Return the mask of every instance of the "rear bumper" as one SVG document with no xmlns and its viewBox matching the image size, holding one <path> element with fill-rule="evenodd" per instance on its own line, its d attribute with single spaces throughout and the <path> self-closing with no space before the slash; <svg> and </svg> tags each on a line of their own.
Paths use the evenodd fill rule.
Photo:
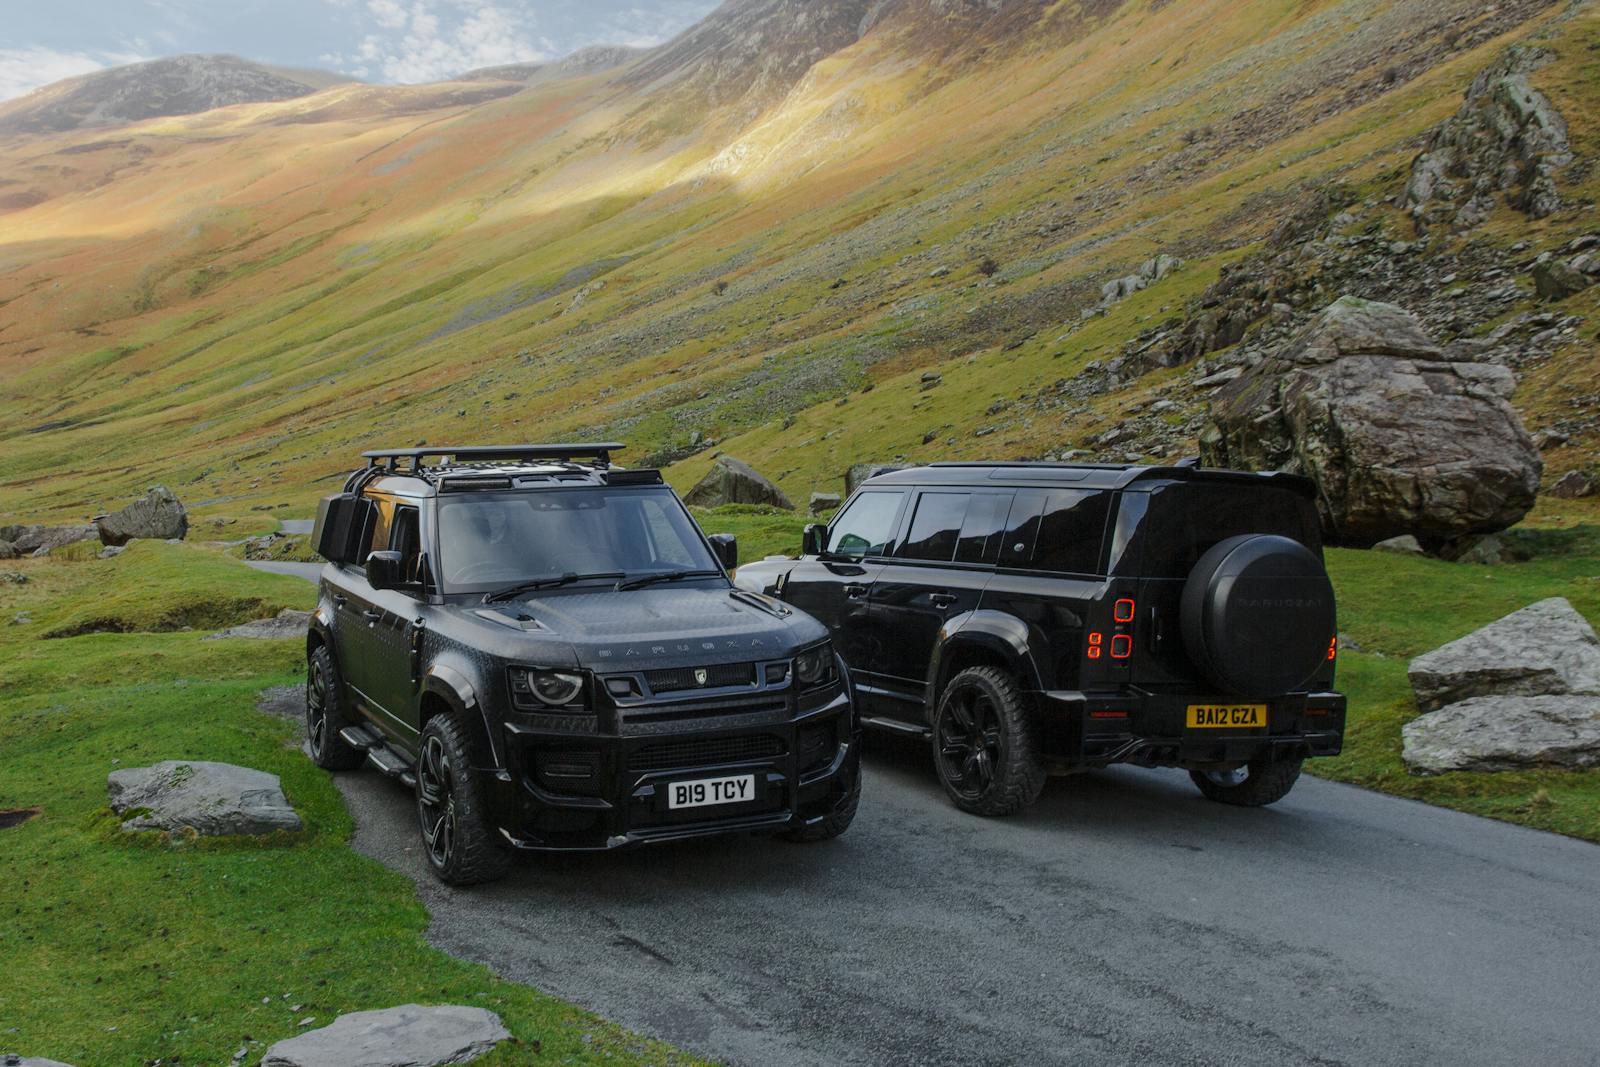
<svg viewBox="0 0 1600 1067">
<path fill-rule="evenodd" d="M 1342 749 L 1347 699 L 1336 691 L 1294 694 L 1266 700 L 1240 701 L 1203 693 L 1185 693 L 1048 691 L 1035 694 L 1039 732 L 1045 739 L 1046 754 L 1073 769 L 1123 763 L 1150 766 L 1209 767 L 1219 764 L 1237 764 L 1261 757 L 1306 758 L 1338 755 Z M 1189 704 L 1265 703 L 1268 707 L 1266 728 L 1189 728 L 1185 721 Z"/>
<path fill-rule="evenodd" d="M 848 691 L 779 720 L 671 733 L 593 734 L 579 738 L 505 724 L 507 767 L 484 775 L 492 817 L 508 843 L 520 849 L 551 851 L 598 851 L 736 832 L 773 832 L 800 828 L 822 821 L 845 805 L 859 775 L 860 737 Z M 755 793 L 750 801 L 675 810 L 668 808 L 668 788 L 673 782 L 752 775 Z"/>
</svg>

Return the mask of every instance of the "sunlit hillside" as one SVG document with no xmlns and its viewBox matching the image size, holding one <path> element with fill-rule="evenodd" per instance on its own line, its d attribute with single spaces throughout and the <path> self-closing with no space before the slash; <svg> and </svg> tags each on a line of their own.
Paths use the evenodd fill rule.
<svg viewBox="0 0 1600 1067">
<path fill-rule="evenodd" d="M 339 85 L 312 95 L 106 129 L 0 138 L 0 513 L 39 518 L 83 515 L 159 481 L 205 513 L 286 504 L 303 513 L 364 446 L 615 436 L 686 484 L 723 448 L 753 462 L 801 500 L 860 459 L 1046 455 L 1084 446 L 1128 405 L 1167 389 L 1168 371 L 1070 406 L 1040 403 L 1041 395 L 1172 315 L 1334 178 L 1356 191 L 1394 240 L 1415 236 L 1394 198 L 1425 131 L 1456 110 L 1468 82 L 1510 42 L 1536 35 L 1556 56 L 1534 78 L 1565 115 L 1580 156 L 1600 156 L 1600 21 L 1591 5 L 1521 0 L 1157 0 L 1007 3 L 735 0 L 675 44 L 565 68 L 414 88 Z M 1598 286 L 1566 302 L 1585 321 L 1521 387 L 1531 428 L 1563 417 L 1561 382 L 1593 382 Z M 1564 176 L 1570 209 L 1535 222 L 1503 205 L 1471 240 L 1548 245 L 1600 227 L 1592 167 Z M 1101 286 L 1160 253 L 1182 258 L 1182 268 L 1099 314 Z M 1593 439 L 1546 454 L 1552 473 L 1592 456 Z"/>
</svg>

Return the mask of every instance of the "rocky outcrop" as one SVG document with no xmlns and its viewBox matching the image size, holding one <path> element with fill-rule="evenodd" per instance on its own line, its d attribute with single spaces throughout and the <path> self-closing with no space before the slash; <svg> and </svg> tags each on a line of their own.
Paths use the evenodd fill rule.
<svg viewBox="0 0 1600 1067">
<path fill-rule="evenodd" d="M 18 555 L 46 554 L 55 548 L 97 537 L 96 527 L 91 525 L 53 527 L 40 525 L 9 525 L 0 527 L 0 541 L 9 543 Z"/>
<path fill-rule="evenodd" d="M 1578 694 L 1600 695 L 1600 640 L 1586 619 L 1564 598 L 1557 597 L 1539 601 L 1461 638 L 1413 659 L 1407 671 L 1420 709 L 1426 712 L 1473 697 Z"/>
<path fill-rule="evenodd" d="M 858 463 L 849 467 L 844 476 L 845 492 L 846 497 L 853 493 L 859 485 L 870 478 L 886 473 L 907 469 L 907 464 L 887 463 Z"/>
<path fill-rule="evenodd" d="M 1566 124 L 1549 100 L 1530 84 L 1528 75 L 1552 57 L 1545 50 L 1515 45 L 1475 78 L 1458 113 L 1434 129 L 1423 152 L 1414 161 L 1404 200 L 1420 231 L 1433 224 L 1467 228 L 1485 220 L 1500 195 L 1532 218 L 1544 218 L 1558 209 L 1561 202 L 1555 186 L 1555 172 L 1573 160 Z"/>
<path fill-rule="evenodd" d="M 343 1014 L 328 1026 L 273 1044 L 261 1061 L 261 1067 L 435 1067 L 467 1063 L 485 1054 L 511 1037 L 498 1016 L 483 1008 L 456 1006 L 426 1007 L 413 1004 L 387 1009 Z"/>
<path fill-rule="evenodd" d="M 113 514 L 99 517 L 95 520 L 95 527 L 102 544 L 113 546 L 125 545 L 131 539 L 183 539 L 188 529 L 186 510 L 173 493 L 163 485 L 148 489 L 146 496 Z"/>
<path fill-rule="evenodd" d="M 1582 291 L 1595 282 L 1595 275 L 1600 275 L 1600 258 L 1589 256 L 1579 256 L 1567 261 L 1546 253 L 1540 256 L 1531 269 L 1530 273 L 1539 296 L 1550 301 L 1559 301 Z"/>
<path fill-rule="evenodd" d="M 1144 262 L 1137 272 L 1106 283 L 1102 286 L 1102 306 L 1109 306 L 1161 280 L 1182 266 L 1182 260 L 1166 254 L 1161 254 Z"/>
<path fill-rule="evenodd" d="M 773 506 L 789 510 L 794 508 L 793 503 L 775 484 L 742 461 L 730 456 L 720 456 L 707 473 L 683 498 L 690 506 L 713 507 L 729 504 L 753 504 Z"/>
<path fill-rule="evenodd" d="M 1537 768 L 1579 769 L 1600 766 L 1600 696 L 1550 696 L 1526 697 L 1479 697 L 1463 701 L 1415 719 L 1403 728 L 1403 759 L 1412 772 L 1427 774 L 1455 771 L 1498 771 Z"/>
<path fill-rule="evenodd" d="M 118 770 L 108 776 L 107 791 L 113 811 L 131 816 L 121 825 L 125 831 L 159 830 L 176 833 L 190 832 L 203 836 L 264 834 L 279 831 L 298 831 L 303 825 L 281 790 L 279 776 L 230 764 L 202 761 L 166 761 L 149 767 Z"/>
<path fill-rule="evenodd" d="M 1449 358 L 1407 311 L 1396 306 L 1343 296 L 1288 341 L 1217 392 L 1199 440 L 1204 465 L 1301 473 L 1316 481 L 1325 535 L 1331 543 L 1365 545 L 1409 533 L 1430 547 L 1507 528 L 1533 506 L 1543 462 L 1508 399 L 1516 381 L 1505 366 Z"/>
<path fill-rule="evenodd" d="M 810 495 L 808 502 L 808 512 L 812 515 L 820 515 L 837 509 L 843 501 L 840 494 L 835 493 L 815 492 Z"/>
<path fill-rule="evenodd" d="M 0 560 L 7 560 L 19 558 L 21 554 L 17 549 L 13 543 L 7 540 L 0 540 Z"/>
<path fill-rule="evenodd" d="M 1594 495 L 1597 490 L 1595 478 L 1581 471 L 1570 471 L 1554 483 L 1549 490 L 1549 495 L 1560 498 L 1573 499 Z"/>
<path fill-rule="evenodd" d="M 304 638 L 312 613 L 285 608 L 272 618 L 255 620 L 208 635 L 205 640 L 229 638 L 270 639 Z"/>
</svg>

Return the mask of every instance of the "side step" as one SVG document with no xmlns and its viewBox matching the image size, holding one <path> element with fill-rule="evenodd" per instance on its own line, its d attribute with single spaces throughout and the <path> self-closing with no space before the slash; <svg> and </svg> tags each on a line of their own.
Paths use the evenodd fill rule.
<svg viewBox="0 0 1600 1067">
<path fill-rule="evenodd" d="M 386 776 L 396 779 L 409 788 L 416 787 L 416 780 L 410 760 L 390 746 L 367 727 L 358 724 L 341 728 L 339 737 L 351 746 L 365 752 L 368 763 Z"/>
<path fill-rule="evenodd" d="M 861 721 L 863 726 L 891 732 L 931 739 L 933 731 L 929 727 L 893 719 L 878 717 L 863 717 Z"/>
</svg>

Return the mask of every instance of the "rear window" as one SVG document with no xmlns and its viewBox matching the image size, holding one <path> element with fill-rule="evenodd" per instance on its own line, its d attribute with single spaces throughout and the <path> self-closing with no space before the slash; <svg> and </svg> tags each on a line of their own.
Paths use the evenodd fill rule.
<svg viewBox="0 0 1600 1067">
<path fill-rule="evenodd" d="M 1099 573 L 1110 494 L 1103 490 L 1028 490 L 1018 491 L 1010 511 L 1008 527 L 1001 553 L 1001 563 L 1006 566 L 1050 571 L 1058 573 L 1094 575 Z"/>
<path fill-rule="evenodd" d="M 1113 549 L 1113 570 L 1153 578 L 1185 579 L 1202 554 L 1221 541 L 1240 534 L 1262 533 L 1286 536 L 1321 554 L 1320 523 L 1313 503 L 1291 490 L 1266 486 L 1198 482 L 1165 485 L 1146 493 L 1123 494 Z"/>
</svg>

